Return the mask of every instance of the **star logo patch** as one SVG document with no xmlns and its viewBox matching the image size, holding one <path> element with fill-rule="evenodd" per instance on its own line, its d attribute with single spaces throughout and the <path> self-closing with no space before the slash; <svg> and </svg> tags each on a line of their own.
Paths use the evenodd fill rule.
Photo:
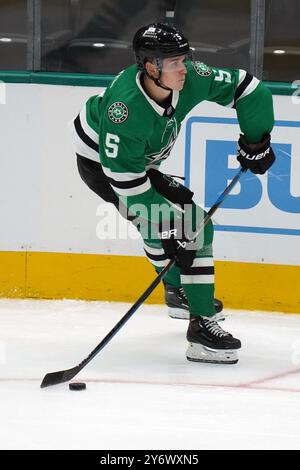
<svg viewBox="0 0 300 470">
<path fill-rule="evenodd" d="M 109 107 L 108 112 L 109 119 L 115 123 L 123 123 L 128 117 L 128 109 L 126 105 L 122 102 L 115 102 Z"/>
</svg>

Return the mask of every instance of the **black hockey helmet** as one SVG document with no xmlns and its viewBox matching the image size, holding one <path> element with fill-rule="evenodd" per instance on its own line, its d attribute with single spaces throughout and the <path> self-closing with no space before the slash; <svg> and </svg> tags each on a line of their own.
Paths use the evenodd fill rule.
<svg viewBox="0 0 300 470">
<path fill-rule="evenodd" d="M 161 23 L 153 23 L 139 29 L 136 33 L 133 39 L 133 48 L 137 64 L 139 69 L 144 70 L 146 59 L 156 59 L 157 64 L 161 63 L 163 59 L 192 53 L 191 51 L 188 40 L 183 34 L 173 27 L 169 25 Z"/>
</svg>

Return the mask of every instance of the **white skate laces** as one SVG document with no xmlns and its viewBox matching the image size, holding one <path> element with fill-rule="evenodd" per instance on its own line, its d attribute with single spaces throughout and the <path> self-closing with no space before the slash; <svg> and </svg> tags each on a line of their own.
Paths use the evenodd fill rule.
<svg viewBox="0 0 300 470">
<path fill-rule="evenodd" d="M 208 317 L 202 317 L 202 322 L 203 320 L 204 325 L 210 333 L 216 336 L 220 337 L 231 336 L 230 334 L 222 329 L 215 320 L 212 320 Z"/>
<path fill-rule="evenodd" d="M 179 292 L 183 299 L 184 300 L 188 303 L 188 301 L 184 291 L 183 287 L 180 287 L 179 290 Z"/>
</svg>

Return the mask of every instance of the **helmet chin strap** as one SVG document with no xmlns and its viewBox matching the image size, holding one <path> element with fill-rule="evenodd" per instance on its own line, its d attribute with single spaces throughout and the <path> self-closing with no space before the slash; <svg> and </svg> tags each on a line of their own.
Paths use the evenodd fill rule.
<svg viewBox="0 0 300 470">
<path fill-rule="evenodd" d="M 162 83 L 160 79 L 161 77 L 161 71 L 159 71 L 159 76 L 160 77 L 156 78 L 150 75 L 147 71 L 148 70 L 144 70 L 145 74 L 159 87 L 169 91 L 173 91 L 174 90 L 166 86 Z"/>
<path fill-rule="evenodd" d="M 160 81 L 161 71 L 158 78 L 150 77 L 158 87 L 162 88 L 169 91 L 173 91 L 172 89 L 162 84 L 162 82 Z"/>
</svg>

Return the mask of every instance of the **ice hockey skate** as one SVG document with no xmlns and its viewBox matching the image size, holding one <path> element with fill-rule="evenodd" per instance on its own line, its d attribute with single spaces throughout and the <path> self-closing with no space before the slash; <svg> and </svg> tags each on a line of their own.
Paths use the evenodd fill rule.
<svg viewBox="0 0 300 470">
<path fill-rule="evenodd" d="M 222 364 L 234 364 L 238 362 L 237 350 L 241 348 L 241 341 L 222 329 L 214 319 L 214 317 L 193 317 L 190 321 L 187 333 L 187 338 L 189 345 L 186 354 L 187 359 L 191 361 L 200 362 Z"/>
<path fill-rule="evenodd" d="M 168 307 L 168 312 L 170 317 L 176 319 L 181 319 L 190 320 L 190 315 L 188 301 L 186 296 L 182 287 L 177 288 L 165 283 L 164 282 L 165 294 L 165 302 Z M 214 321 L 221 321 L 225 320 L 225 316 L 222 312 L 223 308 L 222 302 L 218 299 L 214 299 L 214 302 L 216 313 L 214 316 Z"/>
</svg>

